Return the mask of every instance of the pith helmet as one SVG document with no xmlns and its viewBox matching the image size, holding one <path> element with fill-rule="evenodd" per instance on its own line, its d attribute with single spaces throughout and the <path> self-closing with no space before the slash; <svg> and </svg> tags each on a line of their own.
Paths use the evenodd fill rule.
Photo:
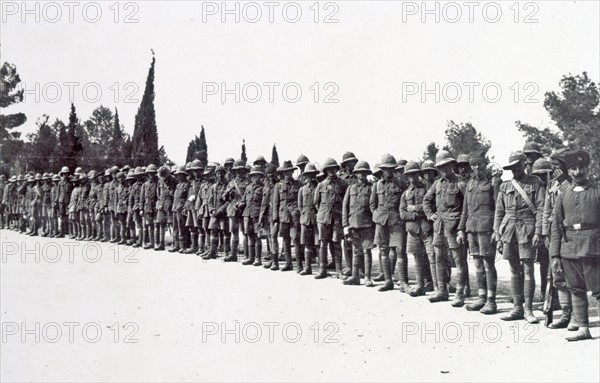
<svg viewBox="0 0 600 383">
<path fill-rule="evenodd" d="M 395 159 L 392 155 L 388 154 L 384 154 L 380 162 L 380 169 L 395 169 L 397 165 L 397 163 Z"/>
<path fill-rule="evenodd" d="M 522 151 L 524 154 L 535 153 L 542 155 L 541 150 L 541 145 L 535 142 L 528 142 L 524 144 L 523 151 Z"/>
<path fill-rule="evenodd" d="M 65 167 L 62 167 L 60 172 L 59 173 L 59 174 L 70 173 L 70 171 L 68 167 L 64 166 Z"/>
<path fill-rule="evenodd" d="M 466 154 L 460 154 L 457 158 L 457 164 L 467 164 L 467 166 L 470 162 L 470 155 Z"/>
<path fill-rule="evenodd" d="M 255 165 L 255 166 L 252 167 L 250 172 L 249 175 L 259 175 L 264 176 L 264 175 L 263 171 L 262 171 L 260 166 Z"/>
<path fill-rule="evenodd" d="M 543 174 L 548 173 L 553 171 L 552 163 L 548 160 L 544 158 L 538 158 L 534 163 L 532 167 L 532 174 Z"/>
<path fill-rule="evenodd" d="M 518 163 L 525 160 L 525 156 L 522 151 L 518 151 L 516 152 L 512 152 L 509 157 L 509 163 L 503 167 L 504 170 L 508 170 Z"/>
<path fill-rule="evenodd" d="M 53 182 L 59 182 L 60 180 L 60 176 L 57 174 L 53 176 L 52 179 Z"/>
<path fill-rule="evenodd" d="M 419 173 L 421 172 L 421 168 L 419 164 L 417 162 L 411 161 L 409 163 L 408 161 L 405 167 L 405 171 L 404 174 L 406 175 L 414 173 Z"/>
<path fill-rule="evenodd" d="M 187 175 L 188 173 L 186 171 L 185 166 L 181 165 L 179 166 L 178 166 L 174 174 L 176 175 L 180 174 Z"/>
<path fill-rule="evenodd" d="M 353 173 L 361 173 L 372 174 L 372 172 L 368 163 L 369 162 L 363 161 L 359 161 L 356 165 L 354 169 L 353 168 Z"/>
<path fill-rule="evenodd" d="M 451 163 L 456 161 L 449 152 L 444 150 L 440 150 L 437 154 L 436 156 L 436 160 L 435 167 L 439 167 L 446 164 Z"/>
<path fill-rule="evenodd" d="M 325 171 L 326 169 L 333 168 L 339 169 L 340 166 L 338 164 L 333 158 L 327 158 L 324 163 L 322 167 L 322 171 Z"/>
<path fill-rule="evenodd" d="M 226 169 L 222 166 L 217 166 L 215 170 L 215 174 L 222 173 L 226 173 Z"/>
<path fill-rule="evenodd" d="M 397 165 L 395 169 L 398 170 L 403 170 L 405 167 L 407 163 L 407 160 L 403 159 L 398 159 L 396 165 Z"/>
<path fill-rule="evenodd" d="M 239 171 L 240 170 L 245 170 L 245 165 L 246 165 L 245 161 L 239 160 L 237 161 L 235 161 L 233 166 L 232 169 L 233 170 Z"/>
<path fill-rule="evenodd" d="M 427 160 L 423 162 L 421 167 L 422 171 L 433 171 L 436 173 L 438 173 L 438 171 L 435 167 L 435 166 L 434 162 L 430 160 Z"/>
<path fill-rule="evenodd" d="M 303 175 L 314 174 L 318 174 L 319 172 L 315 165 L 311 163 L 307 163 L 303 173 L 302 173 Z"/>
<path fill-rule="evenodd" d="M 155 165 L 153 164 L 151 164 L 146 168 L 145 173 L 157 173 L 157 169 Z"/>
<path fill-rule="evenodd" d="M 51 179 L 50 175 L 47 173 L 43 173 L 42 177 L 42 181 L 43 180 Z"/>
<path fill-rule="evenodd" d="M 302 154 L 298 157 L 298 158 L 296 162 L 296 166 L 300 166 L 308 164 L 309 160 L 308 157 Z"/>
<path fill-rule="evenodd" d="M 256 165 L 265 165 L 267 162 L 264 156 L 259 156 L 254 160 L 253 164 Z"/>
<path fill-rule="evenodd" d="M 224 165 L 231 164 L 232 166 L 235 162 L 233 158 L 228 158 L 224 161 Z"/>
<path fill-rule="evenodd" d="M 293 163 L 289 160 L 285 160 L 282 165 L 278 170 L 279 171 L 283 172 L 288 171 L 292 171 L 296 169 L 296 167 L 291 164 Z"/>
<path fill-rule="evenodd" d="M 135 178 L 135 171 L 132 169 L 131 168 L 127 174 L 126 179 L 127 180 L 134 180 Z"/>
<path fill-rule="evenodd" d="M 358 162 L 358 160 L 352 152 L 346 152 L 345 154 L 344 152 L 342 159 L 341 164 L 344 164 L 350 162 Z"/>
<path fill-rule="evenodd" d="M 143 168 L 138 166 L 138 167 L 135 168 L 135 176 L 141 176 L 145 175 L 145 173 L 143 169 Z"/>
<path fill-rule="evenodd" d="M 170 170 L 165 166 L 161 166 L 158 171 L 158 173 L 159 177 L 163 179 L 167 177 L 170 174 Z"/>
<path fill-rule="evenodd" d="M 203 169 L 201 161 L 197 159 L 196 159 L 192 161 L 191 165 L 190 170 L 199 170 Z"/>
</svg>

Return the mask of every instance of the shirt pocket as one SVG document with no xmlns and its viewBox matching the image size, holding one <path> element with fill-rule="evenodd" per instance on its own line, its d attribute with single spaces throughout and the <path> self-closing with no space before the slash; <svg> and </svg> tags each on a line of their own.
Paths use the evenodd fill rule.
<svg viewBox="0 0 600 383">
<path fill-rule="evenodd" d="M 449 207 L 455 206 L 458 202 L 458 189 L 456 188 L 454 189 L 448 190 L 446 193 L 445 200 L 446 206 Z"/>
<path fill-rule="evenodd" d="M 480 189 L 479 194 L 479 204 L 484 205 L 489 205 L 492 203 L 493 197 L 493 191 L 491 185 L 485 185 Z"/>
</svg>

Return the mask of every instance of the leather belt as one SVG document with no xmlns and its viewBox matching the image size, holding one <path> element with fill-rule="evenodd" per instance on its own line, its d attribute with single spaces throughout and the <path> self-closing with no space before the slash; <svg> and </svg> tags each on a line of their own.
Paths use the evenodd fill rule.
<svg viewBox="0 0 600 383">
<path fill-rule="evenodd" d="M 567 231 L 572 231 L 589 230 L 597 228 L 598 226 L 597 224 L 579 223 L 580 224 L 576 224 L 565 226 L 565 227 Z"/>
</svg>

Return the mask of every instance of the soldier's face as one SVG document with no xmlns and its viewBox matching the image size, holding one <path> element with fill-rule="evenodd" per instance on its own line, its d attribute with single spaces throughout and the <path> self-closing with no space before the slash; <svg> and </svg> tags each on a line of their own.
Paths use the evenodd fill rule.
<svg viewBox="0 0 600 383">
<path fill-rule="evenodd" d="M 303 178 L 306 184 L 313 182 L 315 179 L 316 181 L 316 174 L 312 173 L 310 174 L 305 174 L 304 173 Z"/>
<path fill-rule="evenodd" d="M 438 167 L 438 169 L 442 177 L 446 177 L 453 173 L 454 166 L 452 163 L 448 163 Z"/>
<path fill-rule="evenodd" d="M 526 161 L 521 161 L 511 167 L 511 171 L 513 175 L 514 178 L 521 178 L 525 173 L 525 169 L 527 165 Z"/>
<path fill-rule="evenodd" d="M 461 164 L 457 166 L 458 170 L 458 173 L 462 176 L 466 176 L 471 172 L 471 168 L 470 165 L 461 163 Z"/>
<path fill-rule="evenodd" d="M 336 176 L 337 174 L 337 170 L 334 168 L 327 168 L 325 172 L 328 178 L 332 178 Z"/>
<path fill-rule="evenodd" d="M 536 153 L 526 153 L 526 165 L 529 166 L 533 166 L 534 162 L 538 159 L 542 157 L 542 156 Z"/>
<path fill-rule="evenodd" d="M 479 176 L 483 174 L 486 168 L 486 164 L 483 162 L 477 162 L 479 163 L 474 163 L 470 165 L 471 167 L 471 169 L 474 175 Z"/>
<path fill-rule="evenodd" d="M 587 178 L 588 174 L 588 167 L 586 166 L 578 165 L 569 168 L 568 171 L 569 176 L 571 177 L 574 182 L 578 184 L 582 184 Z"/>
<path fill-rule="evenodd" d="M 409 182 L 414 185 L 415 184 L 416 184 L 418 180 L 418 176 L 417 173 L 411 173 L 406 176 Z"/>
<path fill-rule="evenodd" d="M 360 183 L 364 183 L 363 184 L 367 182 L 367 173 L 363 172 L 354 173 L 356 174 L 356 177 L 357 179 Z"/>
<path fill-rule="evenodd" d="M 383 178 L 386 180 L 390 180 L 394 178 L 394 170 L 392 169 L 382 169 L 383 174 Z"/>
<path fill-rule="evenodd" d="M 293 180 L 293 171 L 286 171 L 284 174 L 284 176 L 285 180 L 289 181 Z"/>
<path fill-rule="evenodd" d="M 221 172 L 218 172 L 216 175 L 217 181 L 219 182 L 223 182 L 225 178 L 225 173 Z"/>
</svg>

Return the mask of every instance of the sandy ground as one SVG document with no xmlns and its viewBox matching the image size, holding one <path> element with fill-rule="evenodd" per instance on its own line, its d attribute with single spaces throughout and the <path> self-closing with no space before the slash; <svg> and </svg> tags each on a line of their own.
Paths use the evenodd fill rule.
<svg viewBox="0 0 600 383">
<path fill-rule="evenodd" d="M 523 321 L 508 323 L 499 320 L 499 315 L 487 316 L 452 307 L 447 303 L 430 304 L 424 297 L 413 298 L 396 290 L 384 293 L 361 286 L 344 286 L 332 277 L 318 282 L 310 277 L 215 261 L 205 262 L 195 256 L 126 248 L 113 245 L 29 237 L 10 231 L 2 231 L 1 298 L 2 334 L 0 376 L 2 381 L 341 381 L 375 380 L 390 381 L 599 381 L 600 333 L 597 308 L 591 307 L 594 340 L 574 343 L 564 341 L 567 330 L 548 330 L 541 325 L 528 325 Z M 500 261 L 501 292 L 507 290 L 508 270 Z M 511 305 L 501 296 L 500 311 L 507 311 Z"/>
</svg>

